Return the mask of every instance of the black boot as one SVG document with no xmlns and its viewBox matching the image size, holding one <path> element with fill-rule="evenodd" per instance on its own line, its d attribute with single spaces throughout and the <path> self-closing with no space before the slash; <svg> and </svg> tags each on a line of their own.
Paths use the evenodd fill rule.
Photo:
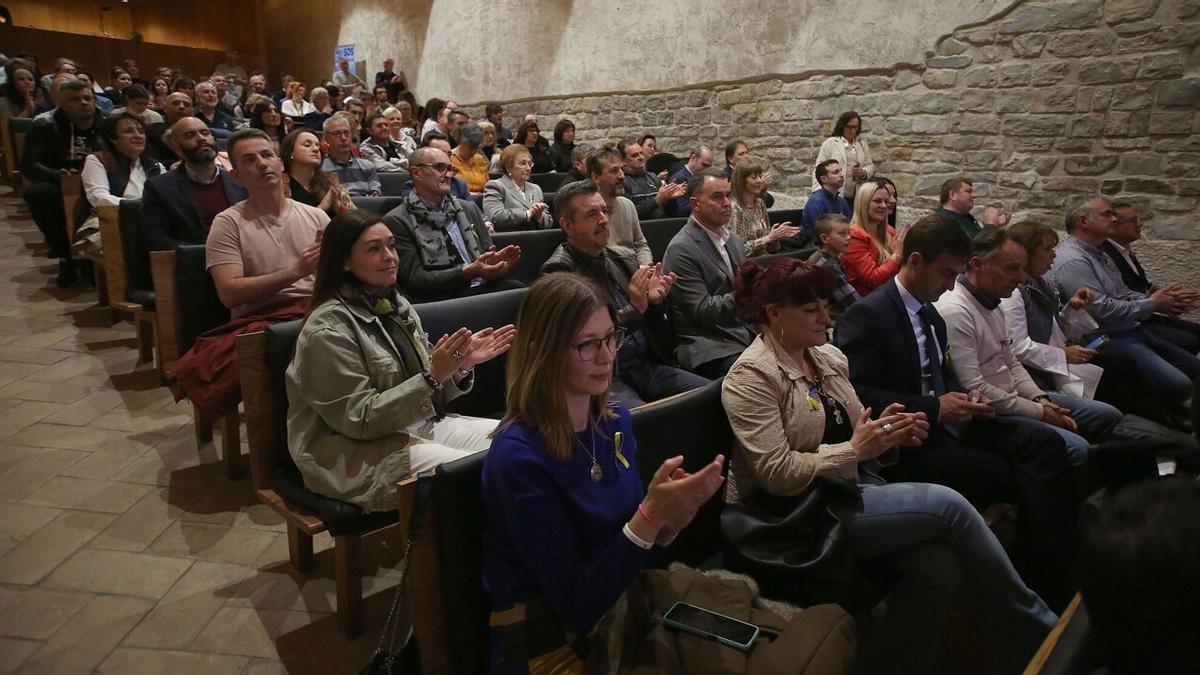
<svg viewBox="0 0 1200 675">
<path fill-rule="evenodd" d="M 59 271 L 56 280 L 57 287 L 65 289 L 69 288 L 77 282 L 78 278 L 75 262 L 68 258 L 63 258 L 59 260 Z"/>
</svg>

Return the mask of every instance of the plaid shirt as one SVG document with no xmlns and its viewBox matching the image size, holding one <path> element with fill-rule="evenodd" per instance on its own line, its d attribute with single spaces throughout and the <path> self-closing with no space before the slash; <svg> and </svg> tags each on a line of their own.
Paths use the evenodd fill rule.
<svg viewBox="0 0 1200 675">
<path fill-rule="evenodd" d="M 838 257 L 827 253 L 821 249 L 817 249 L 807 262 L 829 270 L 834 273 L 839 282 L 839 286 L 833 293 L 830 299 L 830 314 L 835 319 L 861 297 L 852 284 L 850 284 Z"/>
</svg>

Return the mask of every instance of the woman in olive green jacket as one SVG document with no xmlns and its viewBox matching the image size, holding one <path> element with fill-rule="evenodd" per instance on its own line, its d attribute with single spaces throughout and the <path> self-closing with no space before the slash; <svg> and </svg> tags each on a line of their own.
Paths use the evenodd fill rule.
<svg viewBox="0 0 1200 675">
<path fill-rule="evenodd" d="M 397 259 L 392 233 L 377 215 L 351 211 L 335 218 L 324 231 L 312 305 L 285 376 L 288 399 L 288 447 L 310 491 L 358 505 L 366 511 L 394 510 L 394 484 L 408 475 L 487 448 L 497 421 L 443 414 L 444 404 L 471 389 L 474 366 L 506 352 L 516 331 L 512 325 L 475 332 L 462 328 L 430 345 L 416 313 L 396 286 Z"/>
</svg>

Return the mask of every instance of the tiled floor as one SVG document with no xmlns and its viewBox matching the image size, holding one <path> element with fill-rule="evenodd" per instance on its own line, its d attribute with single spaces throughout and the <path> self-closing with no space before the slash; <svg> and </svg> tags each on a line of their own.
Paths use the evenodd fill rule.
<svg viewBox="0 0 1200 675">
<path fill-rule="evenodd" d="M 212 443 L 197 450 L 188 402 L 175 403 L 150 366 L 136 364 L 134 329 L 128 321 L 112 324 L 107 312 L 96 307 L 96 292 L 62 291 L 53 285 L 54 263 L 41 256 L 40 236 L 20 201 L 6 188 L 0 188 L 0 672 L 59 673 L 357 673 L 373 651 L 394 583 L 395 544 L 384 540 L 370 546 L 368 558 L 379 565 L 363 583 L 367 590 L 367 631 L 355 641 L 346 641 L 336 629 L 331 539 L 319 537 L 317 571 L 303 577 L 290 568 L 282 519 L 254 500 L 248 479 L 227 480 Z"/>
</svg>

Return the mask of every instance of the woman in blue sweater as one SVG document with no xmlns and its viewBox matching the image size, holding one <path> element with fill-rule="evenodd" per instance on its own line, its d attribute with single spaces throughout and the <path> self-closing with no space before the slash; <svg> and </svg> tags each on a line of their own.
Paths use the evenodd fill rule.
<svg viewBox="0 0 1200 675">
<path fill-rule="evenodd" d="M 609 399 L 613 362 L 624 337 L 602 292 L 580 276 L 555 272 L 533 283 L 518 315 L 518 330 L 508 361 L 508 410 L 496 433 L 483 471 L 483 495 L 487 524 L 484 545 L 484 581 L 492 599 L 491 640 L 492 671 L 498 673 L 534 673 L 581 665 L 592 629 L 665 544 L 669 543 L 722 483 L 723 455 L 695 474 L 681 470 L 682 456 L 664 461 L 645 490 L 639 478 L 630 412 Z"/>
</svg>

